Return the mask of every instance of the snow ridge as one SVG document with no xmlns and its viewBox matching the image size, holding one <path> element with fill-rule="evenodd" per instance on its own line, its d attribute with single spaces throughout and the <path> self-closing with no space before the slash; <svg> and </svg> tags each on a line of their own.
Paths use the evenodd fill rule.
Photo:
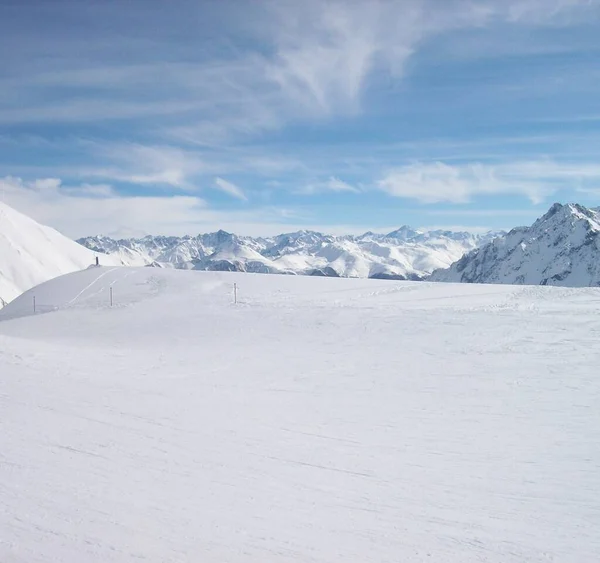
<svg viewBox="0 0 600 563">
<path fill-rule="evenodd" d="M 0 307 L 2 307 L 28 289 L 57 276 L 83 269 L 95 263 L 94 253 L 49 227 L 43 226 L 0 201 Z M 120 263 L 113 257 L 104 257 L 103 264 Z"/>
<path fill-rule="evenodd" d="M 497 283 L 581 287 L 600 286 L 600 211 L 575 204 L 564 204 L 556 203 L 530 227 L 519 227 L 479 248 L 472 251 L 453 264 L 448 269 L 435 271 L 430 279 L 434 281 L 476 283 Z"/>
</svg>

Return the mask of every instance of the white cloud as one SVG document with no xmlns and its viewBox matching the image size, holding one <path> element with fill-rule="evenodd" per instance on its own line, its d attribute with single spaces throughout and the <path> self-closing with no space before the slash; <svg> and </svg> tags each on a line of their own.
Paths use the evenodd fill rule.
<svg viewBox="0 0 600 563">
<path fill-rule="evenodd" d="M 92 184 L 85 183 L 75 186 L 61 186 L 62 191 L 67 194 L 75 196 L 95 197 L 100 198 L 116 197 L 117 195 L 112 186 L 108 184 Z"/>
<path fill-rule="evenodd" d="M 302 194 L 309 195 L 321 192 L 348 193 L 360 193 L 360 190 L 354 186 L 336 177 L 332 176 L 327 179 L 326 181 L 314 182 L 308 184 L 299 190 L 298 193 Z"/>
<path fill-rule="evenodd" d="M 496 193 L 506 186 L 500 185 L 496 176 L 495 169 L 482 165 L 472 165 L 453 166 L 440 162 L 433 163 L 416 163 L 389 171 L 382 180 L 378 181 L 378 187 L 387 193 L 394 196 L 417 200 L 426 203 L 437 203 L 441 202 L 464 203 L 468 202 L 473 195 L 484 193 Z M 514 186 L 510 189 L 515 192 L 518 188 Z"/>
<path fill-rule="evenodd" d="M 299 220 L 296 213 L 288 209 L 269 206 L 240 211 L 236 210 L 222 211 L 211 209 L 203 199 L 189 195 L 178 195 L 170 197 L 98 197 L 97 191 L 105 192 L 105 186 L 64 186 L 60 180 L 52 178 L 27 181 L 12 177 L 0 178 L 0 200 L 40 222 L 53 227 L 73 238 L 102 233 L 109 233 L 114 236 L 138 233 L 181 235 L 225 229 L 243 235 L 271 235 L 307 228 L 323 229 L 323 225 L 315 226 Z M 344 232 L 342 227 L 331 225 L 332 229 Z"/>
<path fill-rule="evenodd" d="M 105 184 L 91 184 L 85 183 L 78 185 L 64 185 L 61 179 L 57 178 L 45 178 L 37 179 L 27 182 L 17 177 L 8 176 L 0 179 L 0 189 L 3 197 L 7 196 L 10 197 L 21 194 L 27 194 L 40 200 L 46 200 L 55 198 L 61 195 L 72 197 L 95 198 L 105 198 L 117 196 L 116 195 L 111 185 Z"/>
<path fill-rule="evenodd" d="M 41 162 L 59 162 L 55 169 L 24 170 L 8 157 L 5 170 L 17 174 L 69 177 L 85 183 L 65 186 L 58 180 L 45 180 L 36 189 L 28 185 L 27 207 L 43 211 L 75 233 L 90 220 L 88 232 L 114 223 L 113 212 L 122 223 L 171 232 L 192 231 L 188 224 L 209 224 L 218 217 L 224 225 L 231 224 L 229 215 L 215 215 L 195 194 L 207 184 L 243 201 L 248 194 L 224 178 L 252 174 L 265 176 L 265 184 L 293 191 L 292 170 L 295 185 L 307 184 L 302 193 L 354 193 L 365 190 L 338 178 L 365 178 L 387 168 L 398 153 L 419 158 L 431 148 L 412 143 L 410 148 L 385 146 L 386 155 L 376 155 L 376 146 L 366 144 L 343 156 L 349 145 L 298 142 L 291 156 L 272 143 L 252 145 L 252 137 L 309 120 L 324 120 L 358 114 L 364 109 L 371 88 L 385 84 L 386 92 L 403 77 L 412 56 L 433 39 L 476 28 L 490 31 L 490 44 L 507 43 L 494 24 L 522 26 L 563 25 L 597 15 L 598 0 L 303 0 L 272 0 L 260 3 L 237 3 L 235 11 L 219 2 L 222 20 L 211 20 L 211 10 L 196 2 L 186 2 L 180 9 L 164 15 L 175 30 L 183 20 L 211 27 L 218 21 L 222 25 L 210 46 L 202 40 L 206 33 L 182 34 L 181 41 L 172 39 L 167 26 L 157 26 L 155 2 L 139 15 L 139 36 L 149 40 L 138 43 L 116 28 L 92 24 L 85 9 L 73 3 L 73 19 L 83 23 L 77 32 L 49 26 L 39 38 L 45 49 L 26 35 L 27 28 L 3 35 L 11 69 L 0 77 L 0 123 L 35 123 L 98 124 L 100 128 L 83 131 L 109 131 L 112 138 L 136 139 L 132 142 L 99 141 L 82 147 L 49 147 Z M 598 179 L 595 167 L 536 161 L 508 164 L 447 164 L 447 154 L 436 154 L 437 163 L 422 163 L 390 169 L 377 186 L 392 195 L 428 202 L 466 202 L 481 194 L 521 194 L 537 202 L 566 183 L 576 188 Z M 129 183 L 141 193 L 174 191 L 177 197 L 117 198 L 113 184 Z M 113 18 L 112 8 L 98 6 L 97 17 Z M 249 215 L 231 218 L 239 224 L 254 224 Z M 58 201 L 75 212 L 59 211 Z M 307 178 L 329 178 L 311 184 Z M 265 211 L 266 224 L 271 220 L 271 211 Z M 82 209 L 86 201 L 94 213 Z M 65 21 L 57 12 L 56 22 Z"/>
<path fill-rule="evenodd" d="M 42 60 L 34 56 L 27 57 L 27 25 L 18 35 L 4 29 L 9 52 L 24 54 L 14 57 L 12 73 L 0 81 L 0 95 L 3 99 L 0 122 L 90 122 L 108 119 L 133 120 L 133 129 L 169 131 L 181 137 L 208 144 L 274 129 L 300 119 L 352 114 L 360 111 L 363 91 L 368 81 L 384 74 L 397 79 L 403 75 L 408 60 L 426 40 L 449 31 L 486 26 L 498 21 L 525 25 L 564 24 L 597 14 L 598 0 L 370 0 L 304 0 L 273 0 L 261 3 L 240 3 L 234 11 L 214 4 L 210 11 L 197 3 L 187 3 L 168 17 L 172 26 L 206 20 L 206 26 L 227 23 L 227 30 L 212 47 L 203 43 L 203 32 L 174 41 L 152 18 L 166 17 L 150 3 L 137 23 L 141 38 L 148 34 L 153 40 L 141 46 L 120 32 L 116 23 L 107 37 L 104 25 L 92 26 L 88 10 L 75 6 L 69 15 L 83 24 L 77 33 L 50 26 L 39 40 L 44 40 L 50 54 Z M 98 10 L 95 17 L 115 20 L 109 8 Z M 244 49 L 235 49 L 233 38 L 244 40 Z"/>
<path fill-rule="evenodd" d="M 358 111 L 362 87 L 367 76 L 378 64 L 382 64 L 397 75 L 401 74 L 404 64 L 424 31 L 420 19 L 423 4 L 415 1 L 393 2 L 374 0 L 370 2 L 282 2 L 275 11 L 277 18 L 274 40 L 276 53 L 268 68 L 268 76 L 280 86 L 282 93 L 296 104 L 315 114 L 352 113 Z"/>
<path fill-rule="evenodd" d="M 236 185 L 222 178 L 216 177 L 214 182 L 217 189 L 235 198 L 245 201 L 248 199 L 243 190 Z"/>
<path fill-rule="evenodd" d="M 140 237 L 147 234 L 180 235 L 208 232 L 224 229 L 241 235 L 268 236 L 305 229 L 338 235 L 361 234 L 367 231 L 387 233 L 396 229 L 398 225 L 380 226 L 333 223 L 324 225 L 312 222 L 309 216 L 300 216 L 297 211 L 284 208 L 266 207 L 245 211 L 217 211 L 210 208 L 205 201 L 196 197 L 184 195 L 169 197 L 97 197 L 95 193 L 98 186 L 64 186 L 58 179 L 40 179 L 27 182 L 17 178 L 0 178 L 0 200 L 40 222 L 53 227 L 73 238 L 97 234 L 104 234 L 115 237 Z M 460 227 L 460 231 L 481 230 L 477 227 Z M 452 229 L 446 226 L 440 228 Z"/>
<path fill-rule="evenodd" d="M 92 142 L 90 148 L 97 158 L 112 163 L 107 167 L 92 167 L 80 170 L 79 175 L 83 177 L 95 177 L 109 180 L 149 186 L 166 186 L 191 191 L 196 189 L 193 179 L 202 173 L 207 171 L 207 167 L 199 154 L 170 146 L 148 146 L 135 143 L 109 144 L 100 145 Z"/>
<path fill-rule="evenodd" d="M 539 203 L 552 193 L 564 188 L 572 188 L 580 182 L 600 182 L 600 165 L 585 163 L 559 163 L 547 160 L 494 164 L 471 163 L 458 165 L 449 165 L 442 162 L 424 163 L 416 163 L 390 170 L 377 184 L 378 188 L 391 195 L 416 200 L 425 203 L 468 203 L 474 196 L 500 194 L 524 195 L 534 203 Z"/>
<path fill-rule="evenodd" d="M 326 189 L 335 192 L 346 192 L 359 193 L 359 190 L 355 187 L 335 177 L 330 177 L 328 181 L 325 184 Z"/>
<path fill-rule="evenodd" d="M 74 238 L 91 234 L 117 231 L 125 229 L 149 232 L 154 226 L 161 232 L 168 232 L 170 228 L 176 229 L 197 219 L 206 207 L 205 202 L 199 198 L 188 196 L 164 197 L 115 197 L 108 185 L 97 185 L 63 186 L 59 179 L 43 179 L 27 181 L 17 178 L 7 177 L 0 180 L 0 192 L 5 202 L 40 222 L 54 227 Z"/>
<path fill-rule="evenodd" d="M 275 56 L 268 61 L 267 76 L 278 84 L 284 97 L 293 103 L 296 110 L 302 108 L 313 115 L 325 115 L 355 113 L 360 110 L 362 93 L 367 81 L 380 73 L 386 74 L 397 80 L 403 76 L 407 63 L 423 42 L 444 32 L 484 27 L 497 22 L 514 22 L 525 25 L 564 24 L 590 15 L 590 10 L 599 5 L 597 0 L 470 0 L 372 0 L 368 2 L 345 0 L 323 2 L 319 0 L 305 0 L 304 2 L 286 1 L 272 2 L 275 26 L 267 26 L 267 33 L 271 33 Z"/>
</svg>

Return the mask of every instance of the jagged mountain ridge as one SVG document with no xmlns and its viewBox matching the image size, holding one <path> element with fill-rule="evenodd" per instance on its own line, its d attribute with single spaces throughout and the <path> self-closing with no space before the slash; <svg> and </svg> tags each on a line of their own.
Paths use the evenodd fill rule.
<svg viewBox="0 0 600 563">
<path fill-rule="evenodd" d="M 600 210 L 576 204 L 564 204 L 556 203 L 530 227 L 519 227 L 467 254 L 447 269 L 435 271 L 429 279 L 433 281 L 476 283 L 496 283 L 579 287 L 586 286 L 600 286 Z"/>
<path fill-rule="evenodd" d="M 388 234 L 365 233 L 361 235 L 336 236 L 305 230 L 268 237 L 245 237 L 222 231 L 194 236 L 173 237 L 157 236 L 116 240 L 106 236 L 97 236 L 78 239 L 79 243 L 94 251 L 118 256 L 121 261 L 137 265 L 150 264 L 190 269 L 209 270 L 244 271 L 268 273 L 334 275 L 346 277 L 377 277 L 391 279 L 421 279 L 437 268 L 448 266 L 467 252 L 491 240 L 500 233 L 491 232 L 482 235 L 438 230 L 422 231 L 403 227 Z"/>
</svg>

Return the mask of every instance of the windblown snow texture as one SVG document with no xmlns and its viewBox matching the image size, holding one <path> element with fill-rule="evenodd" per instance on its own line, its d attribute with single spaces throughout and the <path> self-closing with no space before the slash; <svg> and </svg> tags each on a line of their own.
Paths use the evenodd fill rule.
<svg viewBox="0 0 600 563">
<path fill-rule="evenodd" d="M 598 360 L 600 325 L 600 289 L 442 284 L 296 276 L 269 276 L 147 268 L 95 268 L 54 279 L 23 294 L 0 312 L 0 561 L 8 563 L 102 563 L 186 561 L 245 563 L 443 562 L 448 563 L 597 563 L 600 550 L 600 426 Z M 34 294 L 43 311 L 34 315 L 31 306 Z M 233 305 L 233 283 L 238 283 L 238 305 Z"/>
</svg>

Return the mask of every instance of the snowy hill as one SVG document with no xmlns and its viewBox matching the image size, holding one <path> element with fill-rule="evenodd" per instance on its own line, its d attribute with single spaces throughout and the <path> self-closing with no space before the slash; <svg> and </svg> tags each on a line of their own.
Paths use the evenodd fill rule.
<svg viewBox="0 0 600 563">
<path fill-rule="evenodd" d="M 49 227 L 43 226 L 0 201 L 0 307 L 33 286 L 57 276 L 85 268 L 95 263 L 95 254 Z M 115 263 L 115 257 L 103 257 L 103 263 Z"/>
<path fill-rule="evenodd" d="M 597 375 L 597 336 L 592 329 L 600 317 L 600 289 L 439 284 L 190 271 L 150 268 L 94 268 L 56 278 L 27 292 L 0 311 L 0 562 L 101 563 L 187 561 L 246 563 L 438 562 L 451 563 L 595 562 L 600 551 L 600 448 L 599 379 Z M 33 295 L 46 313 L 32 315 Z M 232 283 L 239 285 L 237 306 L 232 303 Z"/>
<path fill-rule="evenodd" d="M 600 285 L 600 212 L 575 204 L 561 205 L 557 203 L 530 227 L 519 227 L 466 255 L 446 270 L 436 271 L 430 278 L 434 281 L 481 283 L 499 283 L 582 287 Z"/>
<path fill-rule="evenodd" d="M 185 269 L 307 274 L 328 269 L 343 277 L 377 277 L 401 279 L 420 279 L 438 268 L 447 267 L 467 252 L 494 238 L 498 233 L 479 235 L 441 231 L 423 232 L 404 227 L 385 235 L 367 233 L 363 235 L 337 237 L 311 231 L 302 231 L 265 238 L 242 237 L 223 231 L 191 237 L 152 237 L 116 240 L 101 236 L 79 239 L 79 243 L 95 251 L 115 254 L 132 265 L 132 254 L 138 258 L 135 264 L 155 262 Z"/>
</svg>

